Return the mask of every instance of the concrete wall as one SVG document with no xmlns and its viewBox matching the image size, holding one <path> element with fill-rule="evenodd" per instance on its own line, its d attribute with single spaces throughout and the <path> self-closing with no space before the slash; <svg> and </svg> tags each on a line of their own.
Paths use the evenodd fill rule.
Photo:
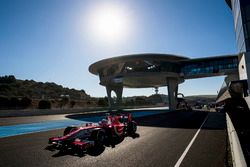
<svg viewBox="0 0 250 167">
<path fill-rule="evenodd" d="M 245 79 L 249 80 L 248 81 L 248 93 L 250 93 L 249 89 L 250 91 L 250 52 L 245 52 L 247 53 L 242 53 L 239 57 L 239 75 L 240 79 L 239 77 L 240 80 Z"/>
<path fill-rule="evenodd" d="M 239 68 L 238 66 L 239 74 L 239 78 L 240 80 L 249 78 L 247 76 L 247 75 L 246 59 L 245 58 L 246 55 L 245 54 L 241 54 L 239 57 Z"/>
</svg>

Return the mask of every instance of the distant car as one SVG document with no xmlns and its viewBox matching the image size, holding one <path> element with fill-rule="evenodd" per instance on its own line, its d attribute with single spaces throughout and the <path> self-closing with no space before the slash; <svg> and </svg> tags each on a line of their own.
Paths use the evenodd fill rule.
<svg viewBox="0 0 250 167">
<path fill-rule="evenodd" d="M 222 106 L 216 106 L 215 108 L 216 112 L 224 112 L 224 105 L 220 105 Z"/>
<path fill-rule="evenodd" d="M 116 137 L 124 137 L 128 135 L 132 135 L 136 133 L 137 128 L 137 124 L 136 122 L 132 120 L 132 116 L 129 112 L 129 114 L 112 115 L 108 115 L 107 114 L 106 119 L 104 119 L 97 124 L 91 123 L 87 124 L 84 126 L 77 127 L 75 126 L 70 126 L 65 128 L 63 136 L 49 138 L 49 145 L 50 143 L 53 148 L 60 150 L 70 149 L 74 149 L 82 151 L 87 151 L 88 149 L 89 148 L 100 145 L 103 145 L 106 141 L 111 140 Z"/>
<path fill-rule="evenodd" d="M 202 109 L 203 108 L 202 105 L 195 105 L 194 108 L 197 109 Z"/>
<path fill-rule="evenodd" d="M 178 96 L 177 101 L 176 109 L 178 110 L 181 110 L 192 111 L 192 109 L 190 105 L 188 105 L 188 104 L 184 98 L 179 98 Z"/>
</svg>

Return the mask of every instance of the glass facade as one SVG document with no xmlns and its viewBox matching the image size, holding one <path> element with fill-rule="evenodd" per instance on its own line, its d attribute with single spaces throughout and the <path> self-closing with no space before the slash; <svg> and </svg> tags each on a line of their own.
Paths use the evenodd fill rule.
<svg viewBox="0 0 250 167">
<path fill-rule="evenodd" d="M 100 77 L 116 75 L 121 74 L 125 74 L 139 72 L 170 72 L 179 73 L 180 71 L 180 67 L 178 63 L 162 61 L 157 61 L 141 60 L 137 60 L 135 61 L 129 61 L 125 63 L 117 64 L 113 64 L 108 67 L 103 68 L 98 71 Z"/>
<path fill-rule="evenodd" d="M 183 63 L 181 70 L 181 73 L 183 73 L 185 77 L 192 77 L 193 75 L 210 74 L 216 74 L 221 73 L 226 71 L 224 70 L 229 70 L 238 69 L 238 59 L 237 57 L 234 57 L 230 58 L 225 58 L 213 60 L 208 60 L 210 59 L 204 60 L 191 61 L 189 62 Z"/>
<path fill-rule="evenodd" d="M 250 0 L 231 0 L 232 13 L 233 13 L 234 20 L 234 24 L 236 35 L 237 48 L 240 53 L 243 52 L 250 51 Z"/>
<path fill-rule="evenodd" d="M 111 62 L 101 66 L 98 70 L 100 82 L 101 85 L 123 85 L 127 87 L 148 87 L 163 86 L 168 84 L 166 78 L 173 78 L 180 83 L 187 79 L 200 78 L 205 77 L 227 75 L 234 74 L 238 74 L 238 66 L 239 62 L 238 59 L 238 55 L 230 55 L 232 56 L 211 57 L 207 58 L 193 59 L 185 59 L 173 61 L 168 61 L 172 59 L 171 58 L 164 60 L 160 60 L 156 58 L 149 59 L 145 59 L 137 60 L 139 59 L 116 62 Z"/>
<path fill-rule="evenodd" d="M 125 63 L 125 64 L 124 68 L 123 73 L 142 72 L 171 72 L 178 73 L 180 72 L 180 68 L 178 64 L 176 63 L 169 62 L 163 61 L 149 61 L 144 60 L 140 61 L 132 62 Z"/>
<path fill-rule="evenodd" d="M 201 75 L 207 76 L 220 75 L 224 75 L 233 71 L 237 71 L 238 69 L 238 58 L 237 56 L 234 56 L 230 57 L 220 57 L 204 59 L 194 59 L 183 61 L 176 62 L 158 61 L 152 60 L 154 61 L 144 60 L 130 61 L 120 64 L 114 64 L 99 71 L 99 74 L 100 78 L 106 76 L 119 75 L 133 73 L 142 73 L 153 72 L 160 73 L 158 72 L 174 73 L 181 74 L 184 78 L 201 77 Z"/>
</svg>

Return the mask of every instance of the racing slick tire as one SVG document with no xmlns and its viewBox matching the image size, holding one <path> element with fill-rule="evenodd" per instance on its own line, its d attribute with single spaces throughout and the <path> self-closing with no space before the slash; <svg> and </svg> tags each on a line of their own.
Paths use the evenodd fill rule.
<svg viewBox="0 0 250 167">
<path fill-rule="evenodd" d="M 96 130 L 92 132 L 91 135 L 91 139 L 94 140 L 96 146 L 97 145 L 103 145 L 103 144 L 105 140 L 105 133 L 101 130 Z"/>
<path fill-rule="evenodd" d="M 77 129 L 77 127 L 71 126 L 67 127 L 66 127 L 63 134 L 64 136 L 68 134 Z"/>
<path fill-rule="evenodd" d="M 128 135 L 132 135 L 136 133 L 137 129 L 137 124 L 136 123 L 132 121 L 133 122 L 129 122 L 128 124 L 127 131 Z"/>
</svg>

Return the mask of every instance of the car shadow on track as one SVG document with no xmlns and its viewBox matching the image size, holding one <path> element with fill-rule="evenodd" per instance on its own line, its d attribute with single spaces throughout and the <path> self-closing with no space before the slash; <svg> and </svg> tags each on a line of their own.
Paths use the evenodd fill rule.
<svg viewBox="0 0 250 167">
<path fill-rule="evenodd" d="M 56 153 L 51 156 L 55 158 L 60 157 L 68 155 L 74 156 L 83 157 L 87 155 L 92 156 L 98 156 L 102 154 L 105 150 L 106 146 L 107 147 L 115 148 L 118 144 L 122 143 L 122 142 L 125 138 L 126 137 L 130 137 L 134 139 L 139 137 L 141 136 L 137 133 L 134 134 L 129 136 L 119 137 L 114 138 L 111 140 L 107 141 L 102 145 L 97 145 L 90 148 L 86 151 L 81 151 L 83 150 L 69 148 L 67 149 L 63 149 L 59 150 L 55 148 L 51 145 L 45 147 L 45 150 L 52 151 L 50 152 L 55 152 L 56 150 Z"/>
<path fill-rule="evenodd" d="M 80 158 L 86 156 L 86 155 L 95 156 L 101 155 L 105 150 L 105 146 L 101 145 L 97 145 L 99 146 L 95 146 L 88 150 L 89 151 L 84 152 L 80 150 L 70 149 L 64 150 L 60 150 L 58 151 L 52 148 L 51 150 L 50 146 L 48 146 L 44 149 L 51 151 L 57 151 L 56 153 L 51 156 L 55 158 L 64 156 L 68 155 L 80 157 Z"/>
</svg>

